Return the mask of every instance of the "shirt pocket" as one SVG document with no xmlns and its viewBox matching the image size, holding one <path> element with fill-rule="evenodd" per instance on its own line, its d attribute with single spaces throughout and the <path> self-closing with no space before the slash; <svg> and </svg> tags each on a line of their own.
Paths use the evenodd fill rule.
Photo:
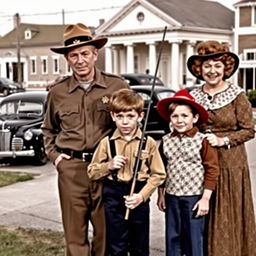
<svg viewBox="0 0 256 256">
<path fill-rule="evenodd" d="M 146 150 L 142 150 L 140 157 L 141 160 L 145 160 L 149 158 L 150 156 L 150 155 Z M 134 158 L 136 158 L 138 153 L 138 151 L 137 149 L 134 153 Z"/>
<path fill-rule="evenodd" d="M 97 101 L 96 103 L 96 107 L 95 120 L 97 124 L 103 124 L 104 126 L 109 125 L 111 124 L 111 120 L 109 104 L 108 103 L 104 103 L 101 101 Z"/>
<path fill-rule="evenodd" d="M 60 110 L 59 115 L 61 120 L 61 124 L 64 130 L 68 130 L 76 128 L 80 123 L 81 121 L 79 109 L 79 105 L 68 105 L 64 107 L 62 108 L 64 109 Z"/>
</svg>

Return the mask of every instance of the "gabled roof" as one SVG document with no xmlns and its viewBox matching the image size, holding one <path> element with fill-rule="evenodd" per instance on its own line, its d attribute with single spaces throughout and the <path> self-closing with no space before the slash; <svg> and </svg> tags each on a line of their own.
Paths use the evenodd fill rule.
<svg viewBox="0 0 256 256">
<path fill-rule="evenodd" d="M 150 12 L 165 23 L 170 29 L 185 30 L 187 29 L 196 31 L 209 29 L 212 30 L 231 31 L 234 26 L 234 11 L 231 10 L 218 2 L 205 0 L 133 0 L 122 9 L 112 18 L 97 29 L 97 34 L 105 34 L 112 35 L 110 34 L 119 31 L 115 28 L 116 24 L 120 22 L 137 8 L 140 6 L 144 8 Z M 142 28 L 140 32 L 150 31 L 150 27 L 152 31 L 157 29 L 154 22 L 150 20 L 150 26 Z M 132 33 L 140 28 L 132 27 L 127 32 Z"/>
<path fill-rule="evenodd" d="M 234 6 L 242 4 L 252 3 L 256 3 L 256 0 L 239 0 L 241 1 L 237 1 L 234 5 Z"/>
<path fill-rule="evenodd" d="M 196 27 L 214 28 L 221 29 L 232 29 L 234 25 L 234 12 L 228 8 L 219 3 L 214 1 L 200 0 L 147 0 L 147 1 L 161 10 L 183 25 L 183 26 Z"/>
<path fill-rule="evenodd" d="M 67 25 L 59 25 L 37 24 L 33 24 L 21 23 L 19 29 L 19 34 L 21 47 L 45 46 L 58 45 L 62 45 L 63 43 L 63 34 L 64 30 Z M 16 29 L 14 29 L 2 37 L 0 39 L 0 48 L 11 48 L 15 46 L 17 39 L 16 33 Z M 25 32 L 26 30 L 30 30 L 32 35 L 31 39 L 25 39 Z M 90 28 L 93 33 L 94 29 Z"/>
<path fill-rule="evenodd" d="M 19 29 L 20 44 L 24 47 L 30 46 L 49 45 L 57 45 L 62 43 L 63 33 L 64 29 L 67 25 L 51 25 L 33 24 L 21 23 Z M 12 47 L 14 46 L 17 39 L 16 33 L 16 29 L 13 29 L 8 33 L 1 38 L 0 39 L 0 47 L 3 48 Z M 27 29 L 31 30 L 32 34 L 32 35 L 31 39 L 25 39 L 25 30 L 28 30 Z"/>
</svg>

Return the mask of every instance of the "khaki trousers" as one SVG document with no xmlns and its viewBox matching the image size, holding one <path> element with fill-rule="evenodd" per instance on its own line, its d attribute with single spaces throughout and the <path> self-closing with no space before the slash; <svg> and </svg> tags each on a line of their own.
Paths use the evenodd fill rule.
<svg viewBox="0 0 256 256">
<path fill-rule="evenodd" d="M 102 183 L 99 181 L 90 181 L 87 174 L 87 167 L 89 163 L 83 162 L 79 159 L 73 158 L 69 160 L 63 159 L 59 164 L 57 168 L 59 173 L 58 180 L 59 192 L 62 214 L 62 218 L 64 229 L 66 244 L 66 256 L 103 256 L 105 249 L 105 218 L 102 197 Z M 89 221 L 91 222 L 93 229 L 92 238 L 88 236 L 88 229 Z"/>
</svg>

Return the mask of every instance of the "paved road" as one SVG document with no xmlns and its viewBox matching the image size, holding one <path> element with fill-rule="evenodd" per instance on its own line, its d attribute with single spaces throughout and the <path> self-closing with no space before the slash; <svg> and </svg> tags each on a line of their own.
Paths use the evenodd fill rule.
<svg viewBox="0 0 256 256">
<path fill-rule="evenodd" d="M 31 172 L 32 173 L 38 174 L 34 180 L 15 184 L 6 187 L 0 188 L 0 225 L 4 225 L 18 227 L 28 227 L 48 229 L 62 231 L 62 228 L 57 189 L 57 174 L 51 163 L 49 163 L 42 167 L 37 167 L 22 163 L 18 165 L 1 166 L 0 170 L 17 171 Z M 156 208 L 156 193 L 153 194 L 151 202 L 151 256 L 164 256 L 164 215 Z M 246 144 L 247 148 L 250 167 L 255 209 L 256 207 L 256 158 L 255 154 L 256 142 L 256 138 Z"/>
</svg>

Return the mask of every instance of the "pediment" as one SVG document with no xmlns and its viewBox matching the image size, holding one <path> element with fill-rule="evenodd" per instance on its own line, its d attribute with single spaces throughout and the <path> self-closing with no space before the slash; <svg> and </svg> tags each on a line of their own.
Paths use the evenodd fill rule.
<svg viewBox="0 0 256 256">
<path fill-rule="evenodd" d="M 144 0 L 134 0 L 120 11 L 114 17 L 97 29 L 97 34 L 115 34 L 119 32 L 123 33 L 128 32 L 134 31 L 138 30 L 139 31 L 145 30 L 147 31 L 152 30 L 161 29 L 166 26 L 171 27 L 179 27 L 181 24 L 167 15 L 167 14 L 156 8 L 156 7 Z"/>
</svg>

